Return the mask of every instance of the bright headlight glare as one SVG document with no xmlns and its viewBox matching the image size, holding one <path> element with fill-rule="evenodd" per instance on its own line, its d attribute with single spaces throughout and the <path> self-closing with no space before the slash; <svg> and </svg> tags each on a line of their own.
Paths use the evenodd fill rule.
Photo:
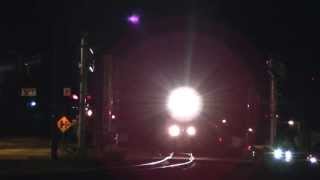
<svg viewBox="0 0 320 180">
<path fill-rule="evenodd" d="M 176 137 L 180 135 L 180 131 L 181 131 L 179 127 L 180 126 L 175 125 L 171 125 L 168 129 L 168 132 L 171 137 Z"/>
<path fill-rule="evenodd" d="M 189 126 L 186 130 L 187 134 L 190 136 L 195 136 L 196 134 L 196 128 L 193 126 Z"/>
<path fill-rule="evenodd" d="M 200 95 L 193 89 L 189 87 L 182 87 L 175 89 L 170 93 L 167 104 L 167 107 L 171 114 L 171 116 L 177 120 L 182 121 L 187 121 L 192 119 L 197 116 L 200 112 L 202 107 L 202 103 Z"/>
<path fill-rule="evenodd" d="M 275 159 L 282 159 L 283 157 L 283 153 L 282 149 L 278 148 L 273 151 L 273 155 Z"/>
</svg>

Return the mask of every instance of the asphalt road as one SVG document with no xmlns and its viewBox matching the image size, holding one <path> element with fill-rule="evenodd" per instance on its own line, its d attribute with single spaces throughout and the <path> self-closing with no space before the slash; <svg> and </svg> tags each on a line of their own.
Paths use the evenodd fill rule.
<svg viewBox="0 0 320 180">
<path fill-rule="evenodd" d="M 320 179 L 320 172 L 319 166 L 310 166 L 302 162 L 298 162 L 291 164 L 275 164 L 233 159 L 226 159 L 203 157 L 197 157 L 196 155 L 188 154 L 176 155 L 170 154 L 166 156 L 150 159 L 130 161 L 119 164 L 110 163 L 106 162 L 101 164 L 101 168 L 94 168 L 81 171 L 75 171 L 53 172 L 46 173 L 16 174 L 0 178 L 1 179 L 40 179 L 44 180 L 48 179 L 61 180 L 86 179 L 90 180 L 107 179 L 121 180 L 125 179 L 136 180 L 151 180 L 156 179 L 167 180 L 172 179 L 177 180 L 196 180 L 200 179 L 221 180 L 245 180 L 249 179 L 266 180 L 274 179 L 278 180 L 307 179 L 305 180 L 316 179 Z"/>
</svg>

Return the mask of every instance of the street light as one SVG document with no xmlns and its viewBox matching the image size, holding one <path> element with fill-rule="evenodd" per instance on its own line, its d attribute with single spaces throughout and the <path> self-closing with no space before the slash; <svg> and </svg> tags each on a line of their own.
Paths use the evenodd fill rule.
<svg viewBox="0 0 320 180">
<path fill-rule="evenodd" d="M 180 87 L 178 88 L 173 90 L 170 94 L 168 98 L 167 107 L 172 116 L 175 120 L 182 121 L 189 121 L 196 117 L 200 112 L 202 107 L 202 101 L 200 95 L 193 89 L 189 87 Z"/>
<path fill-rule="evenodd" d="M 224 124 L 228 123 L 227 122 L 226 118 L 225 120 L 224 118 L 221 122 Z"/>
<path fill-rule="evenodd" d="M 248 132 L 253 132 L 253 129 L 252 128 L 248 128 Z"/>
</svg>

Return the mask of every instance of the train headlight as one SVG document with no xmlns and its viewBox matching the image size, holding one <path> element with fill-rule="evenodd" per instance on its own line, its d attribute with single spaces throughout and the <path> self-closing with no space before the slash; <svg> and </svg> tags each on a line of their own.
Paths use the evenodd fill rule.
<svg viewBox="0 0 320 180">
<path fill-rule="evenodd" d="M 195 136 L 196 134 L 196 128 L 194 126 L 190 126 L 186 129 L 186 133 L 190 136 Z"/>
<path fill-rule="evenodd" d="M 171 116 L 177 120 L 182 121 L 187 121 L 191 120 L 199 114 L 201 110 L 202 106 L 202 101 L 200 95 L 193 89 L 189 87 L 180 87 L 176 89 L 175 89 L 170 93 L 167 104 L 167 107 L 171 114 Z"/>
<path fill-rule="evenodd" d="M 172 125 L 168 128 L 168 132 L 171 137 L 176 137 L 180 135 L 181 131 L 180 127 L 176 125 Z"/>
</svg>

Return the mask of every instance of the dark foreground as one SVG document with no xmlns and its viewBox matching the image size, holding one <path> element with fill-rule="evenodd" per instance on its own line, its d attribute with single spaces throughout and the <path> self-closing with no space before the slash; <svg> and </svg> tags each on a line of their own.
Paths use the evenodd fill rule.
<svg viewBox="0 0 320 180">
<path fill-rule="evenodd" d="M 256 162 L 243 160 L 208 158 L 202 158 L 183 156 L 163 160 L 163 157 L 156 159 L 127 161 L 122 163 L 106 161 L 102 161 L 98 163 L 94 162 L 64 162 L 58 161 L 54 162 L 52 168 L 44 170 L 40 167 L 43 161 L 0 161 L 1 169 L 0 179 L 16 179 L 69 180 L 86 179 L 90 180 L 107 179 L 111 179 L 150 180 L 156 179 L 167 180 L 171 179 L 192 180 L 204 179 L 217 180 L 245 180 L 250 179 L 265 180 L 276 179 L 274 180 L 311 179 L 320 179 L 319 165 L 310 165 L 305 162 L 297 162 L 290 164 L 283 164 Z M 29 162 L 30 166 L 38 163 L 39 168 L 31 171 L 27 168 Z M 16 168 L 17 171 L 13 171 L 12 168 Z"/>
</svg>

